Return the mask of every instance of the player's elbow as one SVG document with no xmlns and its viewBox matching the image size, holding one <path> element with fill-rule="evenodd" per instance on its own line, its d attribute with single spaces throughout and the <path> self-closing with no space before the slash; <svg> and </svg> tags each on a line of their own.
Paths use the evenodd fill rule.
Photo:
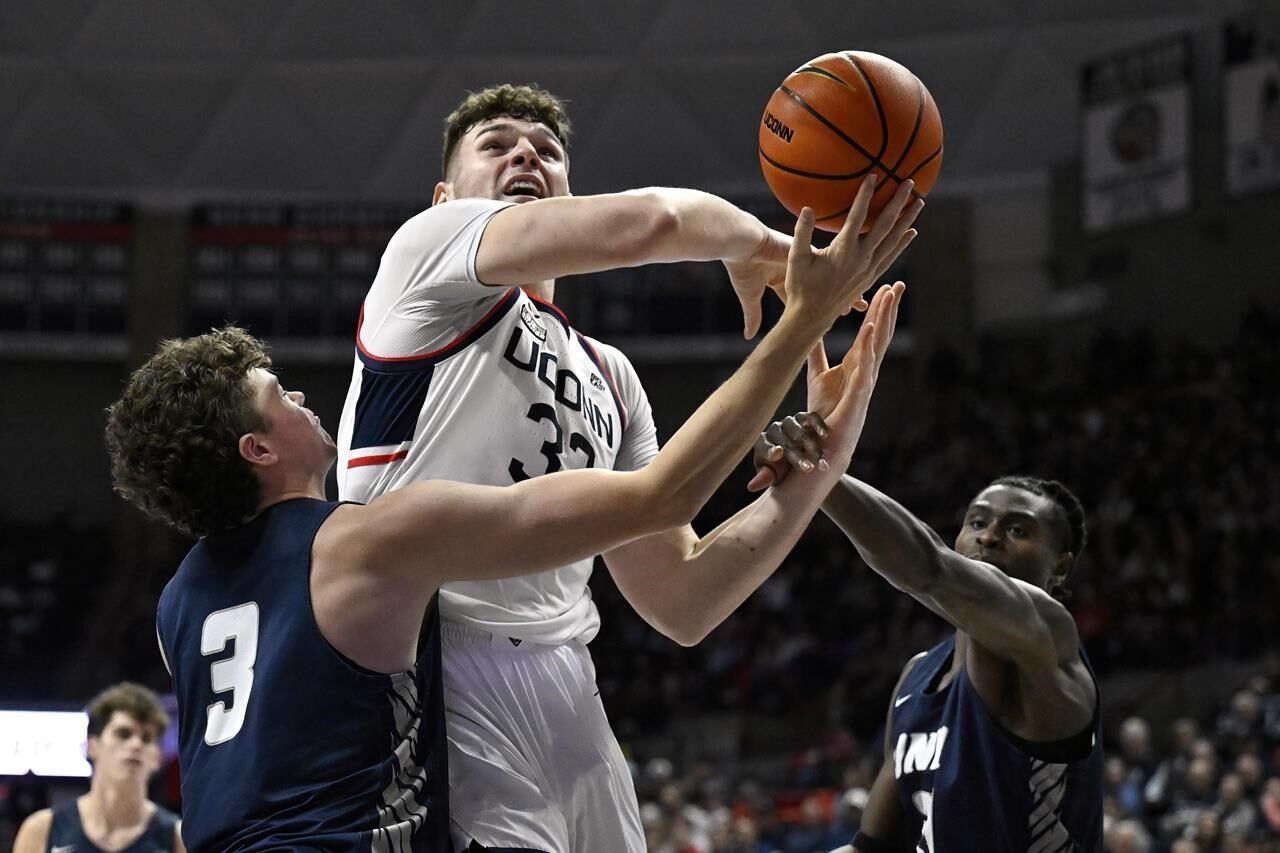
<svg viewBox="0 0 1280 853">
<path fill-rule="evenodd" d="M 646 513 L 651 520 L 651 532 L 658 532 L 680 527 L 691 524 L 701 505 L 681 496 L 659 495 L 653 499 L 653 504 Z"/>
<path fill-rule="evenodd" d="M 645 532 L 657 532 L 690 524 L 710 495 L 707 489 L 700 487 L 698 480 L 690 477 L 675 468 L 661 452 L 650 465 L 634 474 L 633 507 L 645 516 L 649 529 Z"/>
<path fill-rule="evenodd" d="M 645 614 L 645 618 L 658 632 L 682 647 L 689 648 L 697 645 L 707 637 L 716 624 L 708 619 L 704 613 L 692 608 L 687 608 L 678 604 L 674 607 L 666 607 L 665 612 Z"/>
<path fill-rule="evenodd" d="M 665 497 L 662 515 L 663 530 L 679 527 L 691 524 L 709 496 L 703 489 L 697 488 L 690 483 L 674 490 Z"/>
<path fill-rule="evenodd" d="M 681 647 L 690 648 L 696 646 L 704 640 L 710 632 L 712 625 L 690 624 L 674 628 L 667 636 Z"/>
</svg>

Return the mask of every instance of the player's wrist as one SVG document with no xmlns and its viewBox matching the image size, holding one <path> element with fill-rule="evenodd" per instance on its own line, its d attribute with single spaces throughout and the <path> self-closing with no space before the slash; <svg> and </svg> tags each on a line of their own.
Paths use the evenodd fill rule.
<svg viewBox="0 0 1280 853">
<path fill-rule="evenodd" d="M 804 347 L 804 356 L 831 327 L 835 318 L 826 312 L 810 306 L 802 299 L 789 299 L 778 321 L 769 334 L 780 342 L 784 341 L 791 346 Z"/>
<path fill-rule="evenodd" d="M 734 211 L 739 218 L 738 237 L 731 241 L 723 261 L 726 265 L 768 259 L 774 238 L 773 231 L 753 215 L 734 207 Z"/>
</svg>

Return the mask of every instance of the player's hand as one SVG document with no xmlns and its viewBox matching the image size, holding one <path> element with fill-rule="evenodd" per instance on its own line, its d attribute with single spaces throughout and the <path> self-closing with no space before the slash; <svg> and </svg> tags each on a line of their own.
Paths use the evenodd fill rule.
<svg viewBox="0 0 1280 853">
<path fill-rule="evenodd" d="M 914 239 L 917 233 L 911 226 L 924 205 L 922 200 L 912 198 L 913 181 L 904 181 L 865 234 L 861 234 L 876 187 L 875 174 L 868 176 L 860 186 L 844 225 L 828 247 L 816 250 L 812 245 L 814 214 L 810 208 L 803 208 L 798 219 L 788 258 L 786 290 L 790 310 L 798 308 L 816 317 L 834 319 L 837 314 L 847 314 Z"/>
<path fill-rule="evenodd" d="M 773 229 L 766 229 L 766 236 L 752 255 L 744 260 L 723 262 L 742 307 L 744 323 L 744 338 L 750 339 L 758 333 L 762 318 L 762 301 L 767 290 L 773 290 L 784 303 L 786 299 L 785 282 L 791 237 Z"/>
<path fill-rule="evenodd" d="M 851 454 L 859 438 L 879 372 L 895 330 L 899 305 L 906 284 L 899 282 L 880 288 L 871 302 L 867 316 L 853 344 L 840 363 L 830 367 L 822 342 L 809 355 L 807 378 L 809 411 L 770 425 L 757 441 L 752 456 L 757 472 L 748 485 L 748 491 L 760 491 L 783 481 L 794 466 L 808 472 L 826 463 L 826 455 L 829 450 L 847 465 L 846 453 Z M 820 441 L 823 449 L 814 450 Z"/>
<path fill-rule="evenodd" d="M 757 472 L 747 485 L 748 492 L 758 492 L 783 481 L 795 467 L 805 472 L 827 469 L 827 464 L 822 447 L 822 441 L 830 431 L 820 416 L 812 412 L 802 412 L 770 424 L 758 438 L 753 449 L 753 464 Z"/>
</svg>

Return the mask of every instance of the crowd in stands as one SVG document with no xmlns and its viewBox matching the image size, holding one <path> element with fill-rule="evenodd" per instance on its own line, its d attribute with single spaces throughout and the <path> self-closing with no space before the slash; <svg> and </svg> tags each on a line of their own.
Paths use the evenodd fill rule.
<svg viewBox="0 0 1280 853">
<path fill-rule="evenodd" d="M 95 593 L 104 583 L 102 565 L 111 563 L 110 533 L 103 527 L 60 519 L 45 524 L 0 524 L 0 673 L 0 701 L 19 701 L 36 697 L 60 696 L 64 689 L 59 676 L 67 671 L 67 661 L 74 658 Z"/>
</svg>

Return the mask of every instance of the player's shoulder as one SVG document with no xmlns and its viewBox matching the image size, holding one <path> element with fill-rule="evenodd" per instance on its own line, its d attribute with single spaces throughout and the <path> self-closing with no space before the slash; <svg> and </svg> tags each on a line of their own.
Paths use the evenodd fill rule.
<svg viewBox="0 0 1280 853">
<path fill-rule="evenodd" d="M 633 379 L 638 382 L 638 375 L 629 357 L 620 348 L 578 331 L 585 347 L 595 355 L 602 362 L 605 369 L 609 371 L 620 381 Z"/>
<path fill-rule="evenodd" d="M 47 846 L 53 820 L 53 810 L 49 807 L 30 814 L 20 826 L 13 849 L 14 853 L 42 853 Z"/>
<path fill-rule="evenodd" d="M 391 238 L 388 249 L 409 244 L 417 244 L 429 239 L 446 239 L 475 221 L 487 219 L 511 203 L 481 198 L 462 198 L 441 203 L 429 207 L 405 221 Z"/>
<path fill-rule="evenodd" d="M 896 701 L 899 694 L 918 665 L 927 658 L 934 649 L 929 649 L 917 653 L 907 660 L 903 666 L 899 674 L 898 679 L 891 694 L 891 701 Z"/>
<path fill-rule="evenodd" d="M 929 655 L 932 649 L 920 651 L 907 660 L 902 669 L 899 677 L 900 681 L 905 680 L 919 663 L 925 659 Z"/>
</svg>

